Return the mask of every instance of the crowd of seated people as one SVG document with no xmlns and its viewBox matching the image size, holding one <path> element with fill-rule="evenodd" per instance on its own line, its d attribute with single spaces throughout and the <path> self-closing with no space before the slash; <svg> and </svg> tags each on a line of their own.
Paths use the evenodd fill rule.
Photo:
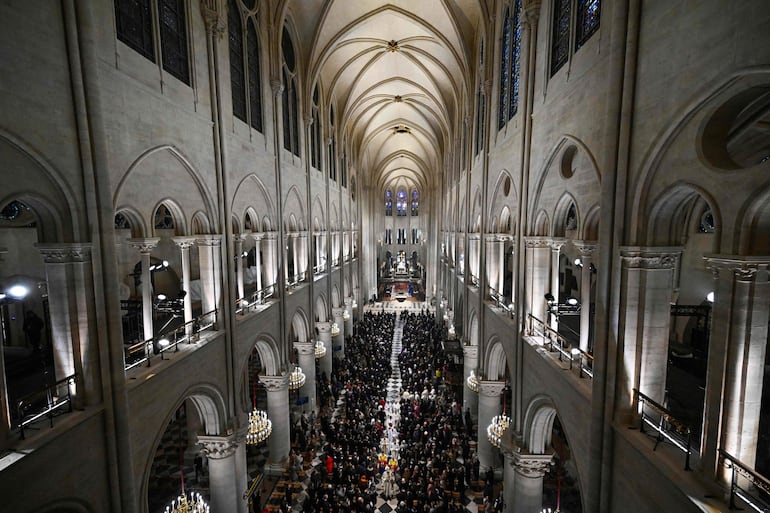
<svg viewBox="0 0 770 513">
<path fill-rule="evenodd" d="M 357 326 L 357 332 L 346 345 L 346 358 L 335 362 L 334 373 L 327 386 L 330 399 L 341 397 L 337 408 L 324 407 L 318 417 L 324 449 L 320 463 L 311 474 L 306 498 L 302 503 L 302 511 L 311 513 L 352 512 L 375 512 L 378 494 L 385 500 L 396 498 L 396 513 L 466 513 L 464 502 L 466 488 L 479 478 L 479 464 L 470 442 L 476 437 L 469 412 L 463 412 L 453 389 L 443 382 L 449 363 L 441 348 L 442 332 L 432 313 L 401 313 L 401 319 L 405 321 L 399 363 L 402 379 L 398 415 L 386 415 L 386 385 L 391 374 L 390 358 L 396 314 L 367 312 Z M 394 461 L 382 465 L 380 455 L 387 446 Z M 491 476 L 487 476 L 488 483 L 485 501 L 491 501 Z"/>
</svg>

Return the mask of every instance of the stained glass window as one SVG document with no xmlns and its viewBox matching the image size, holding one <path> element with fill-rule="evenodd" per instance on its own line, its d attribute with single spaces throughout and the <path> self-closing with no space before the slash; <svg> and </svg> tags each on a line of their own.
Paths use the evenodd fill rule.
<svg viewBox="0 0 770 513">
<path fill-rule="evenodd" d="M 397 192 L 397 198 L 396 196 L 397 204 L 397 216 L 406 216 L 406 191 L 400 188 Z"/>
<path fill-rule="evenodd" d="M 498 115 L 498 129 L 503 128 L 508 120 L 507 105 L 507 89 L 509 85 L 510 68 L 509 61 L 510 57 L 511 35 L 511 22 L 509 10 L 510 9 L 506 8 L 503 20 L 500 61 L 500 71 Z"/>
<path fill-rule="evenodd" d="M 577 20 L 575 50 L 576 51 L 599 29 L 600 19 L 601 4 L 600 0 L 577 0 Z"/>
<path fill-rule="evenodd" d="M 251 126 L 262 133 L 262 110 L 261 103 L 262 99 L 259 43 L 255 25 L 257 20 L 253 19 L 248 22 L 247 39 L 247 55 L 248 61 L 250 121 Z"/>
<path fill-rule="evenodd" d="M 514 7 L 514 14 L 512 19 L 513 35 L 513 39 L 511 47 L 510 71 L 509 100 L 509 106 L 508 119 L 511 120 L 517 111 L 519 100 L 519 91 L 521 44 L 522 34 L 521 16 L 522 4 L 522 0 L 515 0 Z"/>
<path fill-rule="evenodd" d="M 185 0 L 158 0 L 163 69 L 186 84 L 190 84 L 187 44 L 187 32 L 185 18 Z"/>
<path fill-rule="evenodd" d="M 299 141 L 298 110 L 298 104 L 296 88 L 295 59 L 293 44 L 286 28 L 284 26 L 282 37 L 282 49 L 284 64 L 284 71 L 283 75 L 284 83 L 284 88 L 282 101 L 283 111 L 283 130 L 284 148 L 299 156 L 300 154 Z"/>
<path fill-rule="evenodd" d="M 385 216 L 392 216 L 392 191 L 389 189 L 385 191 Z"/>
<path fill-rule="evenodd" d="M 571 0 L 554 0 L 552 24 L 551 75 L 553 75 L 568 61 L 570 33 L 570 20 Z"/>
<path fill-rule="evenodd" d="M 117 35 L 118 39 L 145 57 L 155 62 L 153 37 L 152 36 L 152 17 L 150 0 L 115 0 L 115 11 Z"/>
<path fill-rule="evenodd" d="M 228 30 L 230 71 L 233 115 L 245 122 L 247 121 L 246 109 L 245 86 L 245 77 L 243 64 L 244 60 L 243 49 L 243 36 L 240 9 L 237 4 L 237 0 L 228 0 Z"/>
<path fill-rule="evenodd" d="M 319 110 L 319 98 L 318 85 L 316 85 L 313 94 L 313 110 L 312 115 L 313 121 L 311 127 L 311 166 L 321 171 L 322 162 L 321 155 L 321 132 Z"/>
<path fill-rule="evenodd" d="M 419 214 L 419 193 L 417 189 L 413 189 L 412 191 L 411 210 L 411 216 L 418 216 Z"/>
</svg>

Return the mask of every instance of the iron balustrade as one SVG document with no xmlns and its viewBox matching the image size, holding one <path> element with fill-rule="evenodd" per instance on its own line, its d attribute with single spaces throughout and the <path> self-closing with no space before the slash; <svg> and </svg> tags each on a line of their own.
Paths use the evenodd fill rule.
<svg viewBox="0 0 770 513">
<path fill-rule="evenodd" d="M 256 306 L 264 304 L 266 299 L 273 296 L 274 292 L 274 285 L 270 285 L 254 292 L 249 297 L 249 299 L 243 298 L 239 298 L 236 302 L 236 314 L 244 315 L 248 312 L 252 311 Z"/>
<path fill-rule="evenodd" d="M 186 341 L 188 344 L 199 341 L 200 333 L 212 327 L 216 330 L 218 309 L 214 309 L 195 318 L 167 332 L 157 335 L 150 339 L 125 347 L 125 372 L 144 364 L 149 368 L 153 358 L 158 356 L 163 359 L 166 352 L 170 351 L 179 352 L 179 343 Z"/>
<path fill-rule="evenodd" d="M 53 384 L 26 395 L 17 401 L 17 409 L 19 421 L 18 427 L 21 440 L 26 438 L 24 428 L 44 417 L 49 417 L 50 426 L 52 429 L 54 417 L 64 413 L 63 409 L 66 407 L 66 412 L 72 412 L 72 403 L 71 388 L 75 383 L 76 373 L 59 380 Z M 60 393 L 60 388 L 64 389 L 64 393 Z"/>
<path fill-rule="evenodd" d="M 490 297 L 495 303 L 498 307 L 504 310 L 509 313 L 512 318 L 514 315 L 514 307 L 513 303 L 506 303 L 504 294 L 500 293 L 497 289 L 490 287 L 489 292 Z"/>
<path fill-rule="evenodd" d="M 479 282 L 479 278 L 472 273 L 469 274 L 470 280 L 473 286 L 478 286 Z"/>
<path fill-rule="evenodd" d="M 558 352 L 560 361 L 568 360 L 570 371 L 575 367 L 575 362 L 577 362 L 578 374 L 579 378 L 586 376 L 593 380 L 593 356 L 586 352 L 575 346 L 566 338 L 547 324 L 533 315 L 529 313 L 529 335 L 536 334 L 542 337 L 544 346 L 551 352 Z"/>
<path fill-rule="evenodd" d="M 637 389 L 633 389 L 640 416 L 640 431 L 645 434 L 645 424 L 657 432 L 655 446 L 653 452 L 661 441 L 667 440 L 685 453 L 685 461 L 684 470 L 691 471 L 690 464 L 692 429 L 690 425 L 678 419 L 665 407 L 644 394 Z"/>
<path fill-rule="evenodd" d="M 762 513 L 770 511 L 770 503 L 756 492 L 758 491 L 770 496 L 770 480 L 755 471 L 730 454 L 720 448 L 719 455 L 722 462 L 731 472 L 729 509 L 736 509 L 735 497 L 737 497 L 757 512 Z M 756 489 L 753 491 L 739 484 L 739 477 L 744 479 Z"/>
</svg>

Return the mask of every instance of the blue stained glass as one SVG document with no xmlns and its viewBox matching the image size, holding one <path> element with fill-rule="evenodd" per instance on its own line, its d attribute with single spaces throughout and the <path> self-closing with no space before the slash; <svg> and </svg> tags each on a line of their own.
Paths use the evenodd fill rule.
<svg viewBox="0 0 770 513">
<path fill-rule="evenodd" d="M 509 84 L 510 58 L 511 28 L 511 21 L 509 11 L 506 7 L 505 12 L 501 45 L 500 70 L 499 97 L 498 128 L 501 129 L 505 124 L 508 118 L 506 105 L 507 93 L 507 88 Z"/>
<path fill-rule="evenodd" d="M 601 4 L 600 0 L 578 0 L 577 11 L 577 30 L 575 46 L 575 52 L 599 29 L 600 19 Z"/>
<path fill-rule="evenodd" d="M 511 65 L 510 78 L 511 83 L 509 87 L 509 108 L 508 119 L 511 120 L 517 111 L 519 99 L 520 59 L 521 55 L 521 43 L 522 35 L 521 16 L 522 0 L 516 0 L 514 8 L 513 25 L 514 29 L 513 38 L 512 54 L 510 64 Z"/>
<path fill-rule="evenodd" d="M 552 76 L 568 61 L 570 33 L 570 16 L 571 0 L 554 0 L 554 4 L 552 32 L 551 76 Z"/>
</svg>

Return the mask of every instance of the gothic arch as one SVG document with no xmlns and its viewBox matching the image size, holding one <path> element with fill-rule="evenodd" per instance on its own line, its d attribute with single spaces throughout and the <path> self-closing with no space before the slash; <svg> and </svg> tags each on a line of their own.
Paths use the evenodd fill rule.
<svg viewBox="0 0 770 513">
<path fill-rule="evenodd" d="M 487 342 L 487 346 L 484 352 L 484 375 L 487 380 L 496 381 L 501 381 L 505 379 L 507 372 L 507 358 L 504 345 L 500 339 L 496 336 L 492 336 Z"/>
<path fill-rule="evenodd" d="M 295 340 L 291 342 L 307 342 L 309 339 L 308 335 L 309 333 L 307 317 L 304 311 L 300 307 L 295 312 L 292 318 L 292 324 L 291 324 Z"/>
<path fill-rule="evenodd" d="M 553 221 L 552 232 L 555 237 L 564 237 L 571 228 L 567 225 L 567 215 L 570 208 L 574 206 L 577 225 L 573 228 L 577 234 L 579 231 L 581 218 L 578 203 L 573 195 L 569 192 L 565 192 L 555 205 L 553 216 Z"/>
<path fill-rule="evenodd" d="M 254 221 L 257 221 L 263 217 L 267 217 L 271 219 L 275 219 L 275 207 L 271 198 L 272 198 L 264 184 L 254 173 L 250 173 L 241 180 L 236 187 L 233 197 L 233 202 L 232 207 L 234 212 L 246 211 L 251 208 L 255 214 Z M 259 210 L 253 206 L 258 206 Z M 259 232 L 259 229 L 254 230 Z"/>
<path fill-rule="evenodd" d="M 543 236 L 541 237 L 549 236 L 550 231 L 549 228 L 550 224 L 549 220 L 548 215 L 545 211 L 541 209 L 537 214 L 534 220 L 532 232 L 531 236 Z"/>
<path fill-rule="evenodd" d="M 479 327 L 479 322 L 478 317 L 474 309 L 469 316 L 469 320 L 468 327 L 469 325 L 468 336 L 469 344 L 472 346 L 478 346 L 480 338 Z"/>
<path fill-rule="evenodd" d="M 140 238 L 148 236 L 149 232 L 144 219 L 139 212 L 129 206 L 119 207 L 116 212 L 116 215 L 121 214 L 127 219 L 130 225 L 131 233 L 131 238 Z"/>
<path fill-rule="evenodd" d="M 184 235 L 188 233 L 186 228 L 187 226 L 186 219 L 183 211 L 177 202 L 170 198 L 161 198 L 152 209 L 150 216 L 151 222 L 150 226 L 154 237 L 156 228 L 155 223 L 155 216 L 158 210 L 161 206 L 165 206 L 172 215 L 174 224 L 174 235 Z"/>
<path fill-rule="evenodd" d="M 525 413 L 524 422 L 524 439 L 526 446 L 530 453 L 537 454 L 544 454 L 551 445 L 551 440 L 553 425 L 557 412 L 553 401 L 548 396 L 540 395 L 533 398 L 530 402 Z"/>
<path fill-rule="evenodd" d="M 711 209 L 715 224 L 715 231 L 719 234 L 722 229 L 722 217 L 714 199 L 703 189 L 693 184 L 680 181 L 659 195 L 652 203 L 649 211 L 646 216 L 647 222 L 643 239 L 648 246 L 677 246 L 685 243 L 687 232 L 694 205 L 699 199 L 703 199 Z M 715 246 L 713 252 L 718 253 L 719 238 L 718 234 L 714 239 Z"/>
<path fill-rule="evenodd" d="M 249 347 L 249 351 L 244 360 L 244 369 L 242 369 L 241 375 L 246 375 L 245 371 L 248 364 L 248 357 L 251 351 L 251 347 L 255 348 L 259 356 L 264 374 L 273 376 L 280 374 L 280 353 L 278 343 L 270 336 L 266 334 L 259 334 L 252 346 Z"/>
<path fill-rule="evenodd" d="M 327 302 L 325 297 L 322 293 L 317 296 L 315 304 L 315 317 L 317 322 L 325 322 L 329 319 L 328 314 Z"/>
<path fill-rule="evenodd" d="M 770 186 L 758 193 L 748 201 L 747 205 L 738 218 L 740 226 L 736 228 L 738 253 L 742 255 L 770 255 Z"/>
</svg>

